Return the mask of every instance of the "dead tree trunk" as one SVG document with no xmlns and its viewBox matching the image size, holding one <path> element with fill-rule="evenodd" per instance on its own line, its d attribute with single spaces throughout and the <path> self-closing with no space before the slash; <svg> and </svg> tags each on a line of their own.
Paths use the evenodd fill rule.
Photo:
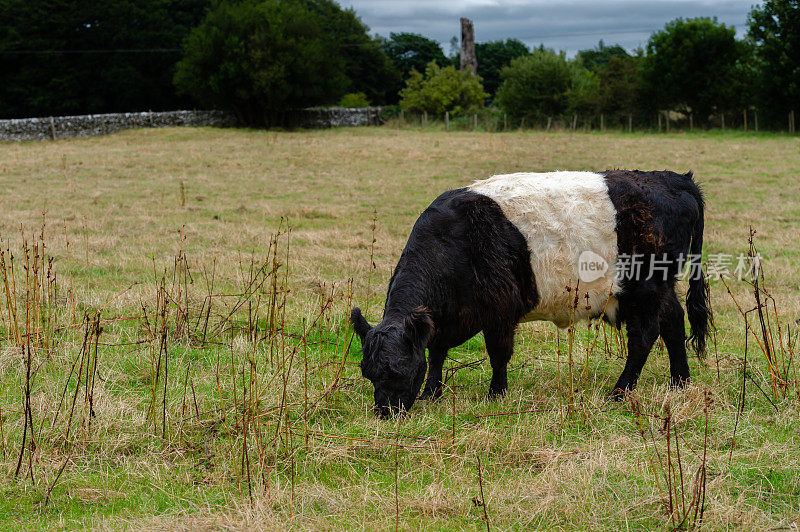
<svg viewBox="0 0 800 532">
<path fill-rule="evenodd" d="M 461 25 L 462 37 L 461 41 L 460 70 L 470 72 L 473 76 L 477 74 L 477 61 L 475 51 L 474 29 L 471 20 L 464 18 L 460 19 Z"/>
</svg>

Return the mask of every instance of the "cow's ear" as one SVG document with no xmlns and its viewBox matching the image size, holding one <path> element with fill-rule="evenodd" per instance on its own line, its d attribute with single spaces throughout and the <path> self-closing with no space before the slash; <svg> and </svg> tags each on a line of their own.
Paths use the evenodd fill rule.
<svg viewBox="0 0 800 532">
<path fill-rule="evenodd" d="M 411 313 L 406 320 L 405 327 L 405 333 L 414 344 L 425 348 L 433 332 L 434 325 L 428 310 L 424 307 L 417 307 L 411 311 Z"/>
<path fill-rule="evenodd" d="M 361 313 L 360 309 L 358 307 L 354 307 L 351 312 L 350 320 L 353 326 L 356 333 L 363 343 L 365 334 L 372 328 L 366 320 Z"/>
</svg>

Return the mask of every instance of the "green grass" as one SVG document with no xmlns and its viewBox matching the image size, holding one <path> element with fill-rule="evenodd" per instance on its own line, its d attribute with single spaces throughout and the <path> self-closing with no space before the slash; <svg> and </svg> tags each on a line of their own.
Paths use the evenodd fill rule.
<svg viewBox="0 0 800 532">
<path fill-rule="evenodd" d="M 705 360 L 690 359 L 693 384 L 684 390 L 668 389 L 668 358 L 659 344 L 650 356 L 634 398 L 643 415 L 638 420 L 631 402 L 609 403 L 606 397 L 624 364 L 611 329 L 576 326 L 573 389 L 568 384 L 567 334 L 546 323 L 521 324 L 510 369 L 508 395 L 497 402 L 484 401 L 491 373 L 480 334 L 453 351 L 445 367 L 457 371 L 441 401 L 416 404 L 406 419 L 382 421 L 371 415 L 372 386 L 359 375 L 360 348 L 345 320 L 352 305 L 359 304 L 371 322 L 380 319 L 386 283 L 416 216 L 440 192 L 498 172 L 622 168 L 693 170 L 707 195 L 705 254 L 745 252 L 750 225 L 765 262 L 767 286 L 780 314 L 784 345 L 788 334 L 795 341 L 800 310 L 797 225 L 800 220 L 800 139 L 788 135 L 709 132 L 651 134 L 443 132 L 432 126 L 426 129 L 363 128 L 302 132 L 195 129 L 136 130 L 105 137 L 42 143 L 0 144 L 0 248 L 14 253 L 17 309 L 25 309 L 23 232 L 29 248 L 41 238 L 43 212 L 45 255 L 52 257 L 59 291 L 51 302 L 27 307 L 53 309 L 58 330 L 51 350 L 33 348 L 31 405 L 36 447 L 27 449 L 18 479 L 14 477 L 24 426 L 25 355 L 13 337 L 7 297 L 0 282 L 0 405 L 2 409 L 0 529 L 163 528 L 479 529 L 485 527 L 483 501 L 492 528 L 670 529 L 664 417 L 668 405 L 678 442 L 688 507 L 698 467 L 706 463 L 703 528 L 797 528 L 800 517 L 800 418 L 795 367 L 790 367 L 788 387 L 776 394 L 754 335 L 748 337 L 746 401 L 739 416 L 745 338 L 743 321 L 732 296 L 747 310 L 753 307 L 752 288 L 742 282 L 710 283 L 717 330 Z M 99 312 L 102 320 L 91 416 L 85 381 L 69 374 L 84 341 L 83 314 Z M 151 395 L 160 339 L 158 289 L 163 277 L 167 298 L 167 387 L 160 369 L 154 404 Z M 281 233 L 274 277 L 270 240 L 288 222 L 291 234 Z M 258 289 L 242 295 L 253 277 L 251 263 L 265 267 Z M 205 346 L 201 341 L 212 277 L 214 286 Z M 69 438 L 66 434 L 73 396 L 75 404 Z M 257 342 L 248 335 L 249 323 L 257 325 Z M 177 256 L 189 267 L 176 267 Z"/>
</svg>

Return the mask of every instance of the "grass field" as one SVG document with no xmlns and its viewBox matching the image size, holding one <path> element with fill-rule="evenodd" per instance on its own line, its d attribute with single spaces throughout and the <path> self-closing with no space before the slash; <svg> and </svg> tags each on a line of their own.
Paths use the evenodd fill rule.
<svg viewBox="0 0 800 532">
<path fill-rule="evenodd" d="M 519 529 L 665 529 L 684 527 L 797 530 L 800 525 L 800 398 L 795 354 L 800 306 L 800 137 L 707 132 L 665 135 L 518 132 L 494 134 L 383 128 L 290 132 L 201 129 L 136 130 L 105 137 L 36 143 L 0 143 L 0 236 L 3 245 L 0 323 L 0 529 L 124 528 Z M 446 364 L 447 389 L 441 401 L 416 404 L 408 416 L 383 422 L 371 414 L 372 388 L 359 371 L 360 349 L 345 318 L 357 303 L 370 321 L 379 321 L 386 283 L 416 216 L 441 192 L 496 173 L 561 169 L 601 170 L 609 168 L 693 170 L 707 195 L 705 255 L 747 253 L 750 226 L 764 261 L 766 314 L 763 335 L 751 285 L 734 279 L 709 283 L 716 327 L 705 359 L 690 358 L 693 383 L 684 390 L 670 390 L 667 356 L 658 343 L 630 400 L 612 404 L 605 398 L 624 365 L 620 336 L 609 328 L 582 323 L 567 332 L 547 323 L 521 324 L 509 373 L 509 394 L 497 402 L 484 401 L 491 372 L 480 335 L 454 351 Z M 772 366 L 762 351 L 771 345 Z"/>
</svg>

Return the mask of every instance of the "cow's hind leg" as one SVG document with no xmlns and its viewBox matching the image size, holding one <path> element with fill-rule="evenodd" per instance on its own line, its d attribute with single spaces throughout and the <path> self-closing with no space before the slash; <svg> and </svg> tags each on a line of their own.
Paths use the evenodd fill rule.
<svg viewBox="0 0 800 532">
<path fill-rule="evenodd" d="M 659 334 L 659 323 L 658 306 L 637 303 L 625 313 L 627 317 L 628 355 L 624 369 L 613 389 L 611 399 L 618 400 L 623 398 L 626 391 L 633 390 L 649 354 Z"/>
<path fill-rule="evenodd" d="M 442 374 L 443 365 L 447 355 L 447 349 L 429 348 L 429 355 L 428 357 L 429 367 L 427 380 L 422 393 L 419 399 L 435 399 L 442 396 L 443 378 Z"/>
<path fill-rule="evenodd" d="M 484 330 L 487 351 L 489 356 L 493 373 L 487 398 L 492 399 L 504 395 L 507 388 L 507 365 L 513 353 L 514 337 L 515 332 L 514 328 L 503 327 L 496 330 Z"/>
<path fill-rule="evenodd" d="M 671 382 L 673 386 L 681 387 L 690 380 L 690 376 L 687 358 L 684 312 L 673 289 L 671 290 L 664 303 L 660 321 L 660 333 L 668 352 L 670 363 Z"/>
</svg>

